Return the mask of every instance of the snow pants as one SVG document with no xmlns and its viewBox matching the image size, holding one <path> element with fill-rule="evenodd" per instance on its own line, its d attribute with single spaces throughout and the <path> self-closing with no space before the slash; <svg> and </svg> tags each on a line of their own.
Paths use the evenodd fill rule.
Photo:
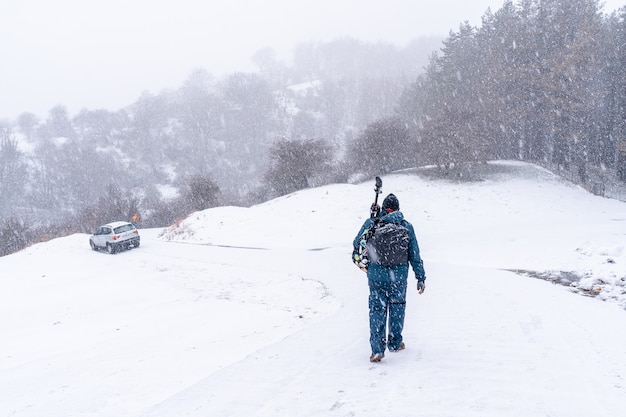
<svg viewBox="0 0 626 417">
<path fill-rule="evenodd" d="M 404 324 L 406 301 L 407 279 L 407 273 L 403 274 L 391 274 L 390 279 L 368 279 L 370 292 L 369 302 L 370 343 L 373 354 L 384 354 L 387 345 L 390 350 L 397 350 L 402 342 L 402 332 Z M 389 327 L 387 335 L 387 321 L 389 318 Z"/>
</svg>

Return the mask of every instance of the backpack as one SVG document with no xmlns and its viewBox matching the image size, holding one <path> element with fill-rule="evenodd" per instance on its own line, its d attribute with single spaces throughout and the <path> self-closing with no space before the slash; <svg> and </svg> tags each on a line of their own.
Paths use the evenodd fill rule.
<svg viewBox="0 0 626 417">
<path fill-rule="evenodd" d="M 409 252 L 410 234 L 408 229 L 401 224 L 384 222 L 380 221 L 373 224 L 369 231 L 370 235 L 366 243 L 367 254 L 369 261 L 387 267 L 408 263 L 409 257 Z"/>
</svg>

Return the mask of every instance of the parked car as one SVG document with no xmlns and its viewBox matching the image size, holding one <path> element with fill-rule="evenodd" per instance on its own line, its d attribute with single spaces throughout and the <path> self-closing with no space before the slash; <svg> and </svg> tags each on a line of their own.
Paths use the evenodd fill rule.
<svg viewBox="0 0 626 417">
<path fill-rule="evenodd" d="M 123 221 L 119 221 L 100 226 L 94 234 L 90 237 L 89 241 L 91 248 L 95 251 L 101 249 L 105 249 L 112 254 L 124 249 L 136 248 L 140 246 L 140 238 L 139 233 L 133 224 Z"/>
</svg>

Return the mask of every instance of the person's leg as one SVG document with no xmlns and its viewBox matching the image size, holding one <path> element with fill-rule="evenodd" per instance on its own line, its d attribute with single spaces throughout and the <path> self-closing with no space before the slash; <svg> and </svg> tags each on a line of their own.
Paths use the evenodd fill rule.
<svg viewBox="0 0 626 417">
<path fill-rule="evenodd" d="M 372 354 L 379 354 L 384 355 L 386 343 L 386 335 L 387 307 L 388 307 L 386 290 L 380 281 L 369 280 L 370 295 L 369 296 L 369 312 L 370 334 L 370 343 L 372 351 Z"/>
<path fill-rule="evenodd" d="M 394 351 L 401 350 L 401 345 L 403 341 L 402 333 L 404 324 L 406 301 L 407 280 L 401 280 L 399 281 L 393 281 L 390 286 L 389 303 L 389 330 L 388 345 L 390 351 Z"/>
</svg>

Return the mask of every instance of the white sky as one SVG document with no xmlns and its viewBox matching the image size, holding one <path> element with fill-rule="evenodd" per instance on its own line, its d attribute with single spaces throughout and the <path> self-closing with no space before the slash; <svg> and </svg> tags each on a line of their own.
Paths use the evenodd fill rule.
<svg viewBox="0 0 626 417">
<path fill-rule="evenodd" d="M 72 116 L 82 108 L 116 110 L 135 101 L 144 90 L 156 93 L 165 88 L 178 88 L 193 69 L 203 68 L 218 76 L 227 72 L 255 70 L 250 58 L 257 50 L 268 46 L 274 48 L 281 58 L 289 56 L 293 46 L 304 41 L 326 41 L 345 36 L 368 41 L 386 41 L 402 46 L 412 39 L 427 35 L 446 35 L 465 20 L 476 26 L 489 6 L 494 11 L 501 7 L 503 0 L 385 0 L 267 0 L 263 1 L 215 0 L 109 0 L 102 2 L 83 0 L 0 0 L 0 119 L 13 119 L 26 110 L 45 118 L 49 109 L 58 104 L 66 105 Z M 605 11 L 611 11 L 624 4 L 625 0 L 606 0 Z"/>
</svg>

